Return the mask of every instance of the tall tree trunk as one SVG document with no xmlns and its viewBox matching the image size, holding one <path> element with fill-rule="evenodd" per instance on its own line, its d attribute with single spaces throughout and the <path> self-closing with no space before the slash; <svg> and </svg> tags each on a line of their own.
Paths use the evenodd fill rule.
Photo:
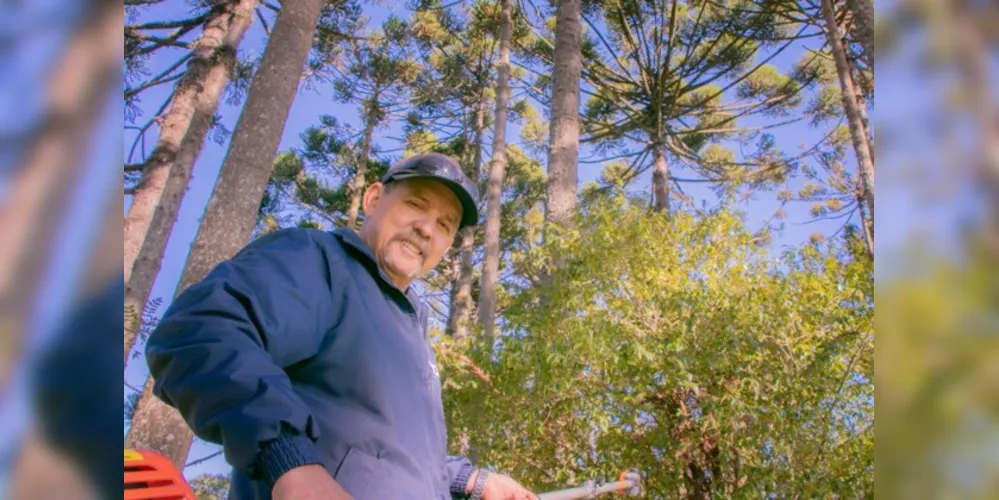
<svg viewBox="0 0 999 500">
<path fill-rule="evenodd" d="M 843 107 L 848 119 L 849 127 L 854 148 L 858 163 L 859 176 L 861 180 L 863 200 L 871 220 L 874 220 L 874 170 L 873 155 L 862 119 L 854 84 L 853 79 L 840 35 L 832 0 L 822 0 L 822 6 L 825 23 L 825 31 L 835 63 L 840 83 Z"/>
<path fill-rule="evenodd" d="M 665 151 L 665 147 L 660 141 L 653 145 L 653 205 L 655 210 L 661 212 L 669 213 L 670 207 L 670 200 L 669 177 L 668 165 Z"/>
<path fill-rule="evenodd" d="M 551 103 L 550 138 L 548 161 L 548 179 L 546 189 L 546 221 L 565 226 L 575 212 L 577 200 L 577 167 L 580 126 L 579 116 L 581 66 L 581 9 L 580 0 L 560 0 L 556 10 L 556 36 L 555 41 L 553 91 Z"/>
<path fill-rule="evenodd" d="M 474 252 L 474 241 L 475 227 L 467 227 L 460 232 L 461 245 L 459 273 L 453 291 L 453 307 L 450 313 L 450 328 L 453 336 L 460 338 L 467 336 L 473 302 L 472 297 L 472 284 L 474 277 L 474 271 L 472 259 Z M 486 99 L 483 94 L 480 99 L 475 116 L 473 148 L 473 158 L 466 168 L 466 173 L 477 185 L 480 175 L 480 167 L 482 159 L 482 144 L 483 140 L 485 107 Z"/>
<path fill-rule="evenodd" d="M 461 248 L 459 247 L 452 252 L 450 263 L 450 267 L 451 287 L 449 297 L 449 305 L 446 329 L 447 334 L 451 336 L 457 336 L 458 332 L 458 316 L 456 315 L 459 284 L 459 278 L 461 271 Z"/>
<path fill-rule="evenodd" d="M 496 308 L 496 289 L 498 281 L 501 196 L 506 166 L 506 149 L 505 136 L 507 124 L 507 106 L 510 95 L 509 78 L 509 69 L 512 7 L 511 0 L 501 0 L 499 73 L 496 93 L 495 120 L 487 200 L 487 212 L 485 232 L 485 257 L 481 280 L 479 308 L 479 320 L 483 327 L 483 333 L 489 340 L 494 337 Z"/>
<path fill-rule="evenodd" d="M 314 31 L 324 0 L 302 0 L 297 2 L 285 2 L 276 20 L 259 68 L 254 78 L 225 159 L 177 289 L 178 293 L 200 280 L 222 261 L 231 257 L 246 245 L 251 236 L 260 200 L 271 172 L 271 168 L 311 44 Z M 126 440 L 127 447 L 150 449 L 162 453 L 180 467 L 184 465 L 190 446 L 192 433 L 179 413 L 151 395 L 151 382 L 147 382 Z"/>
<path fill-rule="evenodd" d="M 874 66 L 874 40 L 875 36 L 874 27 L 874 11 L 873 0 L 847 0 L 848 7 L 853 12 L 854 26 L 854 35 L 861 46 L 863 51 L 862 56 L 866 64 L 873 73 Z"/>
<path fill-rule="evenodd" d="M 36 294 L 44 276 L 56 232 L 87 156 L 92 133 L 110 96 L 121 70 L 121 29 L 125 13 L 106 0 L 91 0 L 81 14 L 82 19 L 58 59 L 54 61 L 46 83 L 47 108 L 29 143 L 24 148 L 20 164 L 13 167 L 9 180 L 9 193 L 0 205 L 0 343 L 0 392 L 6 388 L 7 378 L 21 353 L 23 330 L 37 299 Z"/>
<path fill-rule="evenodd" d="M 874 258 L 873 222 L 866 209 L 866 206 L 863 201 L 862 196 L 857 195 L 858 209 L 861 219 L 861 223 L 866 247 L 869 257 Z"/>
<path fill-rule="evenodd" d="M 371 149 L 373 132 L 378 120 L 378 106 L 377 101 L 379 97 L 377 90 L 369 103 L 365 107 L 365 129 L 363 135 L 362 143 L 355 176 L 352 183 L 351 200 L 348 214 L 347 227 L 356 231 L 356 224 L 362 197 L 366 182 L 365 178 L 367 165 Z"/>
<path fill-rule="evenodd" d="M 157 274 L 195 163 L 211 126 L 221 95 L 230 79 L 230 72 L 235 61 L 238 46 L 251 23 L 256 0 L 242 0 L 235 4 L 227 3 L 224 11 L 210 20 L 194 47 L 192 59 L 184 76 L 176 89 L 170 110 L 163 119 L 156 147 L 144 166 L 143 175 L 124 221 L 124 247 L 125 311 L 123 352 L 126 362 L 135 340 L 142 314 Z"/>
</svg>

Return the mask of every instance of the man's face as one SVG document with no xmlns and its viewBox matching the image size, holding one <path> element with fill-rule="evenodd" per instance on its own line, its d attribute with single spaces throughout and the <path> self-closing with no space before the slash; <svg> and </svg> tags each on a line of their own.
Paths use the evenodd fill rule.
<svg viewBox="0 0 999 500">
<path fill-rule="evenodd" d="M 414 279 L 428 272 L 437 265 L 453 242 L 461 217 L 461 207 L 458 198 L 442 183 L 425 179 L 413 179 L 394 183 L 391 189 L 378 182 L 368 188 L 363 199 L 366 216 L 362 236 L 374 252 L 381 266 L 400 289 L 405 290 Z"/>
</svg>

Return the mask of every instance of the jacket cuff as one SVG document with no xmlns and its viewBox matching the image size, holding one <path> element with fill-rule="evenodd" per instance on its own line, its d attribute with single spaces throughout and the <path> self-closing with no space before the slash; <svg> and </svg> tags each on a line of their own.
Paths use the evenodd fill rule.
<svg viewBox="0 0 999 500">
<path fill-rule="evenodd" d="M 466 462 L 461 467 L 450 485 L 450 492 L 453 498 L 465 498 L 468 496 L 467 483 L 476 470 L 474 466 Z"/>
<path fill-rule="evenodd" d="M 278 438 L 262 444 L 257 463 L 257 474 L 272 488 L 277 480 L 285 473 L 294 468 L 306 465 L 322 463 L 314 444 L 307 436 L 292 433 L 285 429 Z"/>
</svg>

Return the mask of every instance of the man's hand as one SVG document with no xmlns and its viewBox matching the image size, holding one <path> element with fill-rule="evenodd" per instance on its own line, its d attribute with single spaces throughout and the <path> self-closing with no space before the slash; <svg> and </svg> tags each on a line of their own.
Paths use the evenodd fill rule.
<svg viewBox="0 0 999 500">
<path fill-rule="evenodd" d="M 321 465 L 307 465 L 292 469 L 280 476 L 272 489 L 272 500 L 352 500 L 352 496 L 345 491 L 329 474 Z"/>
<path fill-rule="evenodd" d="M 495 473 L 490 473 L 487 478 L 483 491 L 482 500 L 537 500 L 538 496 L 526 489 L 513 479 L 507 476 Z M 477 471 L 469 480 L 469 486 L 467 491 L 471 492 L 479 473 Z"/>
</svg>

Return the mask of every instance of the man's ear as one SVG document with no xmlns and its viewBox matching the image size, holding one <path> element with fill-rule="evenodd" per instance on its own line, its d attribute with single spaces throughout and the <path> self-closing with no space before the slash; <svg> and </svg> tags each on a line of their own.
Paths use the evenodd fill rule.
<svg viewBox="0 0 999 500">
<path fill-rule="evenodd" d="M 374 207 L 384 194 L 384 185 L 380 182 L 375 182 L 366 189 L 362 197 L 362 208 L 365 214 L 370 214 Z"/>
</svg>

